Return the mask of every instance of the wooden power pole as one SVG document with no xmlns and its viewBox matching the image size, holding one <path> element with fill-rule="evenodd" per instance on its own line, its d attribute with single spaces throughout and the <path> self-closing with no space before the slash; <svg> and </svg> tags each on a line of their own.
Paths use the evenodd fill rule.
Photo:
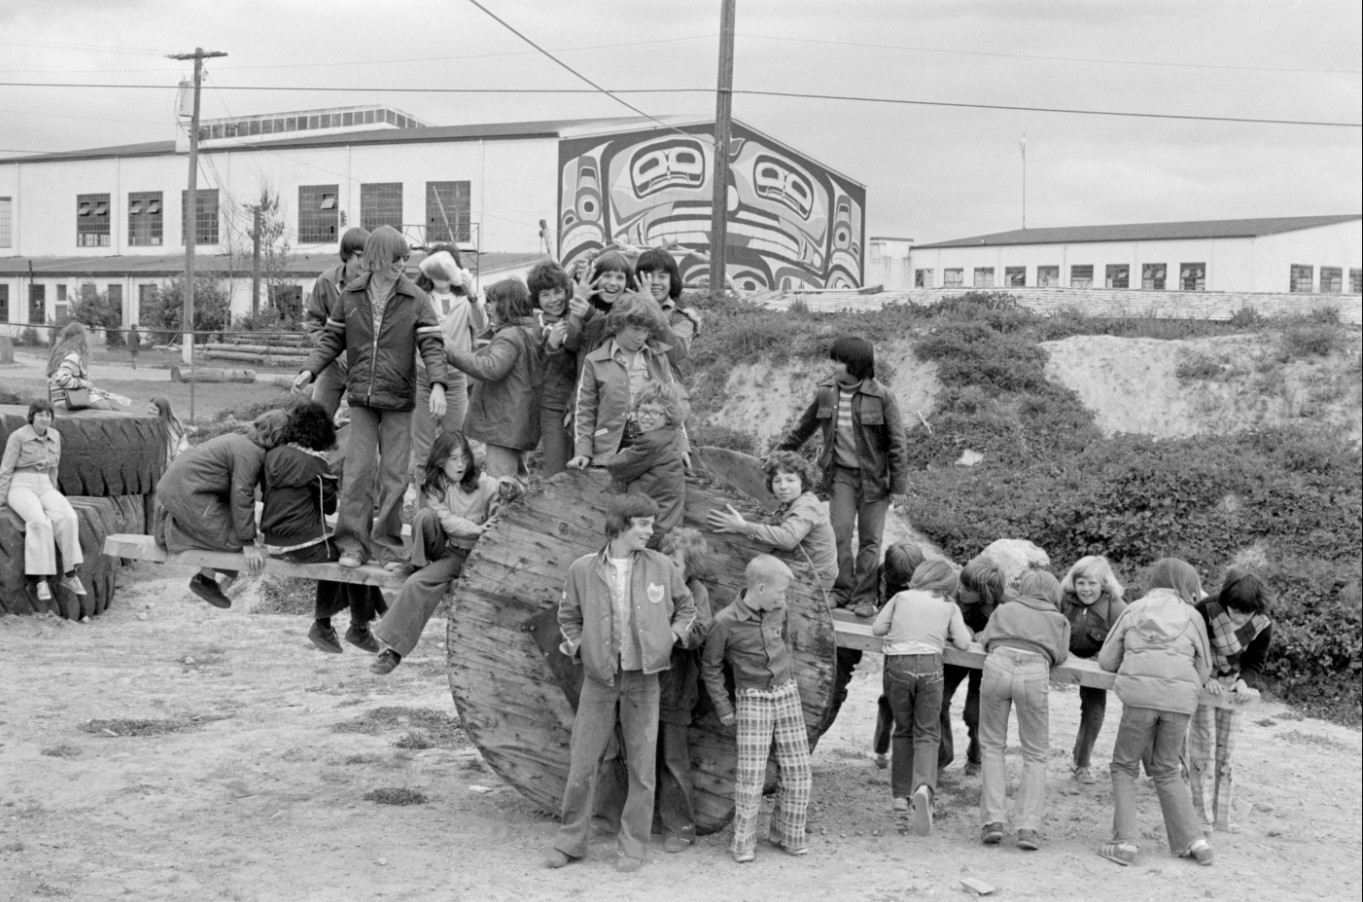
<svg viewBox="0 0 1363 902">
<path fill-rule="evenodd" d="M 714 135 L 715 140 L 712 205 L 710 263 L 710 289 L 712 293 L 723 293 L 725 286 L 729 152 L 731 141 L 732 93 L 736 0 L 723 0 Z"/>
<path fill-rule="evenodd" d="M 182 351 L 182 359 L 193 373 L 193 315 L 194 293 L 195 255 L 197 239 L 197 172 L 198 138 L 203 60 L 209 58 L 227 57 L 226 52 L 206 51 L 197 47 L 193 53 L 167 55 L 173 60 L 194 60 L 194 87 L 192 117 L 189 132 L 189 170 L 186 202 L 184 206 L 185 264 L 185 280 L 183 294 L 183 323 L 184 341 Z M 191 421 L 195 416 L 193 385 L 191 380 Z"/>
</svg>

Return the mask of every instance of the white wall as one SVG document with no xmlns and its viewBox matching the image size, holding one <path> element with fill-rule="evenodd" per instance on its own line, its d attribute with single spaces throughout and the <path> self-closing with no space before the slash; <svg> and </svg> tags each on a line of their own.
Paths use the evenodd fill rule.
<svg viewBox="0 0 1363 902">
<path fill-rule="evenodd" d="M 933 269 L 931 288 L 944 287 L 944 269 L 963 268 L 963 289 L 972 287 L 975 268 L 994 267 L 994 287 L 1003 287 L 1005 267 L 1026 266 L 1027 287 L 1037 286 L 1037 265 L 1059 265 L 1061 285 L 1069 288 L 1072 265 L 1093 265 L 1093 286 L 1104 287 L 1107 264 L 1127 264 L 1130 268 L 1130 289 L 1139 290 L 1143 263 L 1167 263 L 1167 290 L 1176 289 L 1181 263 L 1206 263 L 1206 290 L 1233 292 L 1287 292 L 1291 263 L 1314 264 L 1318 283 L 1320 265 L 1341 266 L 1344 271 L 1344 289 L 1348 291 L 1348 268 L 1358 268 L 1363 234 L 1358 221 L 1257 238 L 1236 238 L 994 246 L 955 248 L 912 248 L 909 280 L 918 269 Z"/>
</svg>

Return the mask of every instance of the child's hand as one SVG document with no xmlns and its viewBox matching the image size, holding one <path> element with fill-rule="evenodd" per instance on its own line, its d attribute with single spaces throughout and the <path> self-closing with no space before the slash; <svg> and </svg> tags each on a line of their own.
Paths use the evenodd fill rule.
<svg viewBox="0 0 1363 902">
<path fill-rule="evenodd" d="M 725 533 L 741 533 L 747 521 L 730 505 L 725 504 L 725 511 L 713 510 L 707 514 L 707 525 L 716 532 Z"/>
<path fill-rule="evenodd" d="M 1213 678 L 1208 679 L 1204 685 L 1204 689 L 1211 695 L 1222 695 L 1224 690 L 1220 682 L 1214 676 Z"/>
<path fill-rule="evenodd" d="M 552 349 L 556 349 L 562 345 L 566 339 L 567 323 L 565 320 L 560 320 L 551 326 L 548 333 L 548 346 Z"/>
<path fill-rule="evenodd" d="M 1230 691 L 1233 700 L 1238 704 L 1245 704 L 1259 699 L 1260 695 L 1258 690 L 1250 687 L 1245 683 L 1243 679 L 1238 679 L 1232 687 Z"/>
<path fill-rule="evenodd" d="M 438 421 L 444 416 L 446 410 L 445 387 L 437 383 L 430 386 L 429 408 L 432 418 Z"/>
<path fill-rule="evenodd" d="M 736 722 L 736 716 L 734 713 L 731 713 L 720 716 L 720 721 L 723 726 L 730 727 L 734 726 Z"/>
<path fill-rule="evenodd" d="M 572 302 L 570 300 L 570 312 L 574 309 L 573 302 L 580 302 L 585 305 L 590 302 L 591 297 L 598 293 L 598 284 L 600 280 L 600 275 L 595 279 L 589 280 L 585 272 L 582 278 L 574 281 Z"/>
<path fill-rule="evenodd" d="M 573 458 L 566 463 L 568 468 L 583 470 L 587 468 L 590 464 L 591 460 L 590 456 L 582 455 Z"/>
<path fill-rule="evenodd" d="M 295 394 L 299 393 L 310 384 L 313 378 L 313 374 L 309 371 L 304 370 L 296 376 L 291 387 L 291 393 Z"/>
</svg>

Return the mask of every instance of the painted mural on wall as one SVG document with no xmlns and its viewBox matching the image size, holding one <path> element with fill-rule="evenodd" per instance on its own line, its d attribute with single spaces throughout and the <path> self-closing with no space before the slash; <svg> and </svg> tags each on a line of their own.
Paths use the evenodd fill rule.
<svg viewBox="0 0 1363 902">
<path fill-rule="evenodd" d="M 570 140 L 560 142 L 561 195 L 559 213 L 559 255 L 566 265 L 616 242 L 642 247 L 675 245 L 684 280 L 690 284 L 709 275 L 706 261 L 686 251 L 708 253 L 714 160 L 710 134 L 659 130 Z M 861 287 L 863 279 L 865 189 L 735 123 L 731 145 L 728 196 L 728 273 L 739 287 L 749 291 L 770 288 Z"/>
</svg>

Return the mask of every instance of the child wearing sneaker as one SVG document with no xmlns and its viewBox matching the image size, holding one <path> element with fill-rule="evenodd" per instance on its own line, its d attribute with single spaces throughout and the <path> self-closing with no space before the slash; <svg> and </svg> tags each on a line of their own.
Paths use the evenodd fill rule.
<svg viewBox="0 0 1363 902">
<path fill-rule="evenodd" d="M 50 401 L 40 398 L 29 405 L 26 424 L 9 435 L 0 465 L 0 504 L 7 504 L 25 522 L 25 574 L 36 581 L 37 598 L 43 602 L 51 602 L 52 594 L 48 579 L 58 573 L 56 551 L 60 551 L 65 570 L 60 582 L 61 587 L 79 596 L 87 594 L 75 570 L 84 561 L 79 538 L 79 521 L 69 502 L 60 491 L 57 482 L 61 453 L 61 436 L 52 426 L 54 409 Z"/>
<path fill-rule="evenodd" d="M 907 590 L 893 595 L 878 614 L 871 632 L 883 638 L 884 670 L 884 692 L 893 713 L 891 783 L 894 811 L 908 814 L 911 795 L 913 830 L 918 836 L 930 835 L 932 827 L 932 803 L 936 788 L 943 676 L 942 654 L 948 638 L 956 649 L 967 650 L 972 637 L 955 602 L 958 580 L 950 562 L 936 557 L 916 567 Z"/>
<path fill-rule="evenodd" d="M 771 815 L 770 840 L 791 855 L 807 855 L 805 828 L 812 778 L 806 727 L 789 647 L 785 595 L 793 577 L 788 567 L 777 558 L 761 554 L 749 563 L 745 572 L 746 592 L 723 610 L 717 613 L 702 655 L 702 675 L 722 725 L 737 727 L 737 763 L 734 785 L 735 817 L 731 850 L 736 862 L 746 863 L 754 860 L 758 817 L 767 762 L 774 741 L 780 772 L 780 786 Z M 732 670 L 736 701 L 731 702 L 726 689 L 723 667 L 726 661 Z"/>
<path fill-rule="evenodd" d="M 412 520 L 412 565 L 418 569 L 408 576 L 393 605 L 372 631 L 383 646 L 369 670 L 378 675 L 388 675 L 415 647 L 429 619 L 449 591 L 450 584 L 458 576 L 469 553 L 500 506 L 503 482 L 480 470 L 467 440 L 461 432 L 445 431 L 436 436 L 424 467 L 423 504 Z M 516 485 L 514 478 L 506 478 L 505 484 Z"/>
<path fill-rule="evenodd" d="M 983 671 L 979 733 L 982 755 L 982 841 L 992 845 L 1002 841 L 1007 818 L 1005 749 L 1011 708 L 1017 709 L 1019 738 L 1024 758 L 1023 771 L 1014 806 L 1018 848 L 1034 851 L 1040 847 L 1039 828 L 1045 811 L 1046 771 L 1049 755 L 1049 714 L 1047 697 L 1050 667 L 1063 663 L 1069 657 L 1070 625 L 1058 608 L 1061 595 L 1059 581 L 1046 571 L 1028 571 L 1019 581 L 1016 594 L 995 610 L 979 640 L 988 653 Z"/>
<path fill-rule="evenodd" d="M 1113 839 L 1099 847 L 1099 855 L 1125 867 L 1136 862 L 1140 834 L 1136 806 L 1136 779 L 1143 754 L 1153 749 L 1147 768 L 1155 784 L 1171 851 L 1210 866 L 1213 852 L 1201 830 L 1188 787 L 1180 773 L 1180 759 L 1191 718 L 1198 708 L 1201 689 L 1211 678 L 1210 648 L 1204 619 L 1194 606 L 1202 598 L 1201 580 L 1193 567 L 1180 559 L 1164 558 L 1152 567 L 1147 595 L 1132 603 L 1114 625 L 1097 657 L 1102 670 L 1118 673 L 1114 689 L 1124 708 L 1115 742 L 1111 767 L 1114 808 Z"/>
<path fill-rule="evenodd" d="M 1123 588 L 1116 578 L 1107 559 L 1102 556 L 1085 556 L 1072 566 L 1061 582 L 1062 598 L 1060 609 L 1071 625 L 1070 654 L 1076 658 L 1091 659 L 1097 654 L 1111 629 L 1126 607 L 1123 597 Z M 1091 755 L 1104 721 L 1107 691 L 1097 687 L 1080 686 L 1080 723 L 1072 754 L 1072 773 L 1077 781 L 1084 784 L 1095 784 L 1097 780 L 1091 769 Z"/>
<path fill-rule="evenodd" d="M 335 562 L 341 554 L 327 530 L 324 515 L 336 512 L 336 477 L 332 474 L 326 453 L 336 445 L 336 434 L 332 418 L 321 403 L 306 400 L 292 408 L 279 438 L 280 443 L 266 453 L 262 473 L 263 507 L 260 528 L 268 554 L 293 563 Z M 315 590 L 314 621 L 307 638 L 320 650 L 337 655 L 343 651 L 330 618 L 349 607 L 350 622 L 344 638 L 351 644 L 371 653 L 380 650 L 370 631 L 370 622 L 387 609 L 379 587 L 318 579 Z"/>
</svg>

